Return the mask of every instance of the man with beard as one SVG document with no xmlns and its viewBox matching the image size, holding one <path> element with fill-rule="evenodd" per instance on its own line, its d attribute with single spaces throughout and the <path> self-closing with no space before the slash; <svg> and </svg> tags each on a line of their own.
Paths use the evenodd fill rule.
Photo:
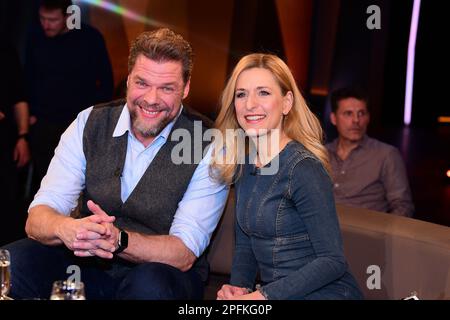
<svg viewBox="0 0 450 320">
<path fill-rule="evenodd" d="M 399 151 L 394 147 L 367 136 L 366 131 L 370 120 L 370 116 L 367 105 L 368 100 L 362 90 L 355 88 L 343 88 L 333 92 L 331 97 L 332 111 L 330 116 L 332 124 L 336 126 L 338 133 L 338 138 L 326 145 L 329 152 L 330 160 L 334 182 L 334 192 L 336 203 L 365 208 L 373 210 L 412 217 L 414 209 L 405 167 Z"/>
<path fill-rule="evenodd" d="M 227 197 L 227 188 L 211 179 L 209 173 L 210 148 L 200 163 L 174 164 L 172 150 L 179 142 L 171 135 L 178 129 L 193 135 L 195 126 L 201 126 L 199 119 L 183 107 L 182 100 L 188 95 L 192 68 L 192 50 L 189 43 L 167 28 L 141 34 L 130 49 L 127 101 L 118 101 L 92 107 L 81 112 L 62 136 L 41 187 L 30 206 L 26 229 L 29 238 L 6 246 L 12 253 L 12 298 L 48 298 L 53 281 L 66 277 L 66 268 L 72 264 L 81 267 L 81 280 L 85 284 L 87 299 L 201 299 L 203 294 L 203 284 L 207 276 L 208 266 L 203 253 L 218 222 Z M 73 219 L 70 214 L 75 209 L 80 191 L 83 195 L 81 202 L 81 218 Z M 194 153 L 194 140 L 189 146 Z"/>
</svg>

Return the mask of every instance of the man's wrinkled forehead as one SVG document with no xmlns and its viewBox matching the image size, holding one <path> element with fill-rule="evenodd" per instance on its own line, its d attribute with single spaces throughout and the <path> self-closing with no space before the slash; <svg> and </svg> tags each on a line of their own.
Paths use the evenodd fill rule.
<svg viewBox="0 0 450 320">
<path fill-rule="evenodd" d="M 339 112 L 348 111 L 356 111 L 354 112 L 363 111 L 368 112 L 367 103 L 363 100 L 361 100 L 356 98 L 350 97 L 348 98 L 342 99 L 337 103 L 338 107 L 337 111 Z"/>
</svg>

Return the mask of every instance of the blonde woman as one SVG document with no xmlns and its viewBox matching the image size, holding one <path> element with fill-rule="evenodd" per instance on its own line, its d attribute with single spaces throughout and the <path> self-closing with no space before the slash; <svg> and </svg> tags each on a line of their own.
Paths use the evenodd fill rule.
<svg viewBox="0 0 450 320">
<path fill-rule="evenodd" d="M 223 139 L 216 139 L 216 149 L 225 151 L 215 155 L 211 170 L 220 181 L 236 185 L 236 244 L 231 275 L 230 284 L 223 285 L 217 294 L 217 299 L 362 299 L 362 294 L 349 270 L 342 248 L 342 242 L 328 170 L 327 154 L 322 143 L 322 130 L 319 122 L 307 106 L 287 65 L 277 56 L 266 54 L 251 54 L 242 58 L 235 68 L 223 92 L 220 112 L 215 127 L 222 132 Z M 233 139 L 226 138 L 230 129 L 245 131 L 246 143 L 242 143 L 239 138 Z"/>
</svg>

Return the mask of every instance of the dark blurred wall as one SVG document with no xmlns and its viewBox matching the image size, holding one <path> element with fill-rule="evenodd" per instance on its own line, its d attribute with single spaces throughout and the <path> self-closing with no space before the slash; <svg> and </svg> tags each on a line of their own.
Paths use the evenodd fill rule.
<svg viewBox="0 0 450 320">
<path fill-rule="evenodd" d="M 32 19 L 33 13 L 37 9 L 37 4 L 35 0 L 0 0 L 0 33 L 2 36 L 2 41 L 10 41 L 14 46 L 20 55 L 23 64 L 24 57 L 26 34 L 29 23 Z"/>
<path fill-rule="evenodd" d="M 308 75 L 311 56 L 311 44 L 313 35 L 312 28 L 314 1 L 310 0 L 295 1 L 277 0 L 276 2 L 283 44 L 287 61 L 302 92 L 306 93 L 308 85 Z"/>
<path fill-rule="evenodd" d="M 406 79 L 408 46 L 413 5 L 413 0 L 406 1 L 391 1 L 390 7 L 391 13 L 390 17 L 392 28 L 390 28 L 387 46 L 384 81 L 383 105 L 381 112 L 381 118 L 385 126 L 394 127 L 399 127 L 403 125 Z"/>
<path fill-rule="evenodd" d="M 233 13 L 232 29 L 230 43 L 230 55 L 228 63 L 228 75 L 230 73 L 241 57 L 249 53 L 256 52 L 264 52 L 276 54 L 282 58 L 286 59 L 282 41 L 279 21 L 274 0 L 254 0 L 242 1 L 236 0 Z"/>
<path fill-rule="evenodd" d="M 325 107 L 329 93 L 329 88 L 331 80 L 335 46 L 340 12 L 340 0 L 328 1 L 330 0 L 314 0 L 312 27 L 312 35 L 310 53 L 311 56 L 308 73 L 308 85 L 306 89 L 307 98 L 310 106 L 322 122 L 325 120 Z"/>
<path fill-rule="evenodd" d="M 450 38 L 450 28 L 448 20 L 448 15 L 450 11 L 450 3 L 447 1 L 438 2 L 432 1 L 422 1 L 416 47 L 416 58 L 415 69 L 412 122 L 414 126 L 423 127 L 436 127 L 438 116 L 450 116 L 450 104 L 447 94 L 449 85 L 448 72 L 450 69 L 450 51 L 448 42 Z"/>
</svg>

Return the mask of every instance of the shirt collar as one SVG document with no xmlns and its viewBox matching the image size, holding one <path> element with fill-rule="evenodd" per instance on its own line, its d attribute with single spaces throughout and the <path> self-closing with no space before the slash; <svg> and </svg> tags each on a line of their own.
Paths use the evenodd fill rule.
<svg viewBox="0 0 450 320">
<path fill-rule="evenodd" d="M 330 143 L 328 148 L 332 153 L 337 154 L 337 149 L 338 145 L 339 137 L 335 139 Z M 358 145 L 354 150 L 358 148 L 364 148 L 367 146 L 369 139 L 366 133 L 361 140 Z"/>
<path fill-rule="evenodd" d="M 365 134 L 358 145 L 358 147 L 362 147 L 363 148 L 367 146 L 368 142 L 368 138 L 367 134 Z"/>
<path fill-rule="evenodd" d="M 329 145 L 329 150 L 335 153 L 336 153 L 337 149 L 337 146 L 339 138 L 335 138 Z"/>
<path fill-rule="evenodd" d="M 114 131 L 113 133 L 113 137 L 119 137 L 126 133 L 127 131 L 134 136 L 134 135 L 131 129 L 131 118 L 127 104 L 125 104 L 122 111 Z M 155 137 L 154 142 L 161 136 L 166 142 L 172 129 L 183 109 L 183 105 L 182 105 L 177 115 L 170 123 L 166 125 L 164 129 Z"/>
</svg>

